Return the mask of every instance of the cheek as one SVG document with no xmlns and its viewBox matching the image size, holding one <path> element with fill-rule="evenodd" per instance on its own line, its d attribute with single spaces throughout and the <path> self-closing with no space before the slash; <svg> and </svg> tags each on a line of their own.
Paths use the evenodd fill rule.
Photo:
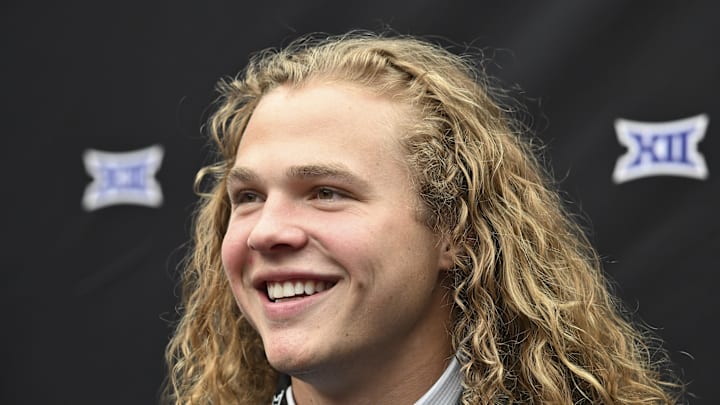
<svg viewBox="0 0 720 405">
<path fill-rule="evenodd" d="M 246 239 L 240 233 L 232 231 L 230 227 L 223 239 L 221 247 L 221 258 L 226 275 L 232 281 L 240 278 L 242 272 L 241 269 L 245 266 L 249 264 L 249 256 L 248 256 Z"/>
</svg>

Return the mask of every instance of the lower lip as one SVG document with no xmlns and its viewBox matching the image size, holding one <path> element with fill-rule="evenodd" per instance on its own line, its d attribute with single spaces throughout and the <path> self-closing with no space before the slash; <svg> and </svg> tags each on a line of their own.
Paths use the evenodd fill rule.
<svg viewBox="0 0 720 405">
<path fill-rule="evenodd" d="M 260 294 L 266 316 L 271 320 L 277 320 L 279 321 L 288 320 L 299 316 L 308 310 L 320 300 L 324 298 L 326 294 L 332 290 L 332 288 L 299 299 L 291 299 L 286 301 L 276 302 L 270 301 L 266 294 L 260 291 Z"/>
</svg>

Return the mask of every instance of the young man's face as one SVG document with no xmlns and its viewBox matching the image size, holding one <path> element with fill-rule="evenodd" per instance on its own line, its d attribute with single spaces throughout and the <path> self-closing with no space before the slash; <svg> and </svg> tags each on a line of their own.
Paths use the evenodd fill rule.
<svg viewBox="0 0 720 405">
<path fill-rule="evenodd" d="M 222 248 L 222 262 L 239 307 L 261 335 L 267 357 L 274 369 L 294 375 L 341 376 L 348 370 L 378 370 L 387 362 L 408 363 L 439 350 L 449 351 L 447 291 L 440 284 L 442 273 L 453 265 L 445 243 L 419 221 L 417 193 L 412 189 L 400 145 L 401 119 L 409 111 L 387 99 L 346 84 L 311 83 L 299 89 L 280 87 L 267 94 L 254 111 L 238 149 L 236 163 L 227 185 L 233 206 Z"/>
</svg>

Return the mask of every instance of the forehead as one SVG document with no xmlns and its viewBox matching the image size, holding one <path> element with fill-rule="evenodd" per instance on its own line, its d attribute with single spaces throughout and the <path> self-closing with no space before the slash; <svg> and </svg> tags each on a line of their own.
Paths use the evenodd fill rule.
<svg viewBox="0 0 720 405">
<path fill-rule="evenodd" d="M 247 125 L 237 151 L 235 166 L 237 170 L 246 168 L 257 173 L 268 174 L 288 173 L 288 167 L 343 167 L 353 174 L 367 180 L 393 176 L 407 178 L 407 164 L 401 140 L 406 130 L 410 109 L 385 96 L 378 95 L 366 89 L 346 83 L 315 82 L 300 87 L 282 86 L 272 90 L 260 100 Z"/>
<path fill-rule="evenodd" d="M 247 141 L 259 141 L 282 137 L 298 136 L 310 143 L 316 135 L 326 135 L 324 142 L 357 141 L 361 140 L 374 141 L 397 142 L 404 133 L 411 114 L 410 108 L 386 96 L 378 95 L 369 89 L 343 81 L 319 81 L 315 80 L 299 86 L 282 85 L 272 90 L 261 98 L 252 115 L 244 132 L 241 145 Z M 356 142 L 359 148 L 361 142 Z"/>
</svg>

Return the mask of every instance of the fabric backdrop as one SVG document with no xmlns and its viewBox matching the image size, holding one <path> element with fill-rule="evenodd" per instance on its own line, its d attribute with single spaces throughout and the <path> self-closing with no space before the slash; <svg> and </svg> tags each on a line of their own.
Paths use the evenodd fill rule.
<svg viewBox="0 0 720 405">
<path fill-rule="evenodd" d="M 189 236 L 194 174 L 207 160 L 206 140 L 200 135 L 217 79 L 241 70 L 252 51 L 284 45 L 301 33 L 391 28 L 400 33 L 420 35 L 458 51 L 482 49 L 488 71 L 526 107 L 526 121 L 545 145 L 545 157 L 572 208 L 585 225 L 618 292 L 638 320 L 657 328 L 681 375 L 698 398 L 691 402 L 710 405 L 720 393 L 716 385 L 718 301 L 720 170 L 720 52 L 720 6 L 713 2 L 548 1 L 380 1 L 348 2 L 316 0 L 260 2 L 212 1 L 101 2 L 85 0 L 38 2 L 4 1 L 0 15 L 2 37 L 2 135 L 4 265 L 0 292 L 7 311 L 1 335 L 3 366 L 0 391 L 0 404 L 153 404 L 164 375 L 163 350 L 169 336 L 177 302 L 177 268 Z M 701 127 L 640 127 L 623 132 L 635 148 L 636 167 L 645 167 L 647 176 L 618 183 L 612 180 L 617 160 L 629 150 L 618 138 L 616 119 L 662 123 L 702 115 L 708 119 L 703 140 Z M 147 192 L 154 181 L 163 198 L 153 206 L 124 203 L 87 210 L 81 201 L 97 175 L 107 187 Z M 705 178 L 662 175 L 656 170 L 677 163 L 700 170 L 699 156 L 705 157 Z M 93 160 L 85 151 L 130 152 L 153 146 L 161 148 L 161 157 L 117 155 Z M 94 194 L 96 205 L 106 201 Z"/>
</svg>

